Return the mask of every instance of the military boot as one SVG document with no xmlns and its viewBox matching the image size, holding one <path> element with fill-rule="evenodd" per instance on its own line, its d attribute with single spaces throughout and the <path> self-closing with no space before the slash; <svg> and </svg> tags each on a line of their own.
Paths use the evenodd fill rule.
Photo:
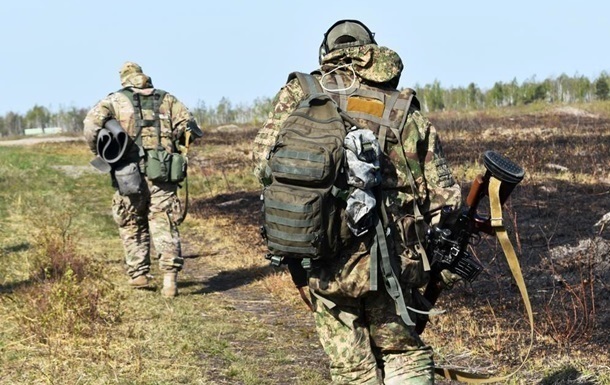
<svg viewBox="0 0 610 385">
<path fill-rule="evenodd" d="M 143 274 L 145 275 L 140 275 L 129 280 L 129 284 L 132 288 L 139 289 L 143 289 L 148 288 L 153 277 L 147 274 Z"/>
<path fill-rule="evenodd" d="M 164 275 L 162 293 L 163 297 L 170 298 L 174 297 L 178 294 L 177 285 L 177 272 L 165 272 Z"/>
</svg>

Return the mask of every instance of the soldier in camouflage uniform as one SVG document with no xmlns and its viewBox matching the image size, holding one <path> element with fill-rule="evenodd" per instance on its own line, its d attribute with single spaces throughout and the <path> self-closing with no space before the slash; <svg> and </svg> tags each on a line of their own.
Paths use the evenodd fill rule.
<svg viewBox="0 0 610 385">
<path fill-rule="evenodd" d="M 134 146 L 135 151 L 125 156 L 134 158 L 138 164 L 144 179 L 141 193 L 129 195 L 122 195 L 117 188 L 112 200 L 112 214 L 119 228 L 119 233 L 124 245 L 127 272 L 130 277 L 129 284 L 136 289 L 148 287 L 152 278 L 149 274 L 151 266 L 150 251 L 152 241 L 156 250 L 160 270 L 164 274 L 162 294 L 166 297 L 173 297 L 177 295 L 177 274 L 183 267 L 180 237 L 178 227 L 182 212 L 181 205 L 177 195 L 178 183 L 150 181 L 144 174 L 146 163 L 146 150 L 157 148 L 160 144 L 168 153 L 176 152 L 176 141 L 183 141 L 187 130 L 200 132 L 192 115 L 182 102 L 171 94 L 161 91 L 158 103 L 158 112 L 143 108 L 144 104 L 136 106 L 131 98 L 141 100 L 160 92 L 154 88 L 150 77 L 143 73 L 140 65 L 128 61 L 119 70 L 122 89 L 109 95 L 97 103 L 88 113 L 84 121 L 84 135 L 92 153 L 97 154 L 96 140 L 99 132 L 108 120 L 116 119 L 133 140 L 138 135 L 140 146 Z M 144 122 L 141 130 L 137 130 L 138 121 Z M 160 125 L 160 136 L 156 131 L 155 124 Z M 113 183 L 116 188 L 116 180 L 113 175 Z"/>
<path fill-rule="evenodd" d="M 385 156 L 382 160 L 382 183 L 383 199 L 392 236 L 388 239 L 393 258 L 399 259 L 400 272 L 399 278 L 406 304 L 412 308 L 422 308 L 420 289 L 426 284 L 429 276 L 427 263 L 417 250 L 422 223 L 416 219 L 416 211 L 420 211 L 427 225 L 436 224 L 442 207 L 457 209 L 461 201 L 460 187 L 455 181 L 445 159 L 436 129 L 421 112 L 413 89 L 400 90 L 396 106 L 411 105 L 406 109 L 393 109 L 385 120 L 399 123 L 400 137 L 384 131 L 366 116 L 379 115 L 398 84 L 403 65 L 398 53 L 376 44 L 373 33 L 357 20 L 341 20 L 329 29 L 320 48 L 320 70 L 313 72 L 329 96 L 363 126 L 372 129 L 383 144 Z M 297 286 L 308 285 L 311 292 L 317 330 L 324 349 L 331 361 L 331 376 L 334 384 L 434 384 L 433 350 L 422 341 L 412 326 L 408 326 L 397 313 L 395 302 L 384 289 L 370 291 L 369 256 L 371 241 L 366 239 L 346 250 L 332 262 L 315 261 L 305 280 L 299 278 L 298 268 L 288 262 Z M 304 96 L 298 80 L 288 82 L 275 97 L 273 111 L 255 139 L 253 153 L 256 177 L 265 185 L 266 157 L 283 123 Z M 457 276 L 445 275 L 449 286 Z M 374 99 L 379 93 L 388 94 L 387 98 Z"/>
</svg>

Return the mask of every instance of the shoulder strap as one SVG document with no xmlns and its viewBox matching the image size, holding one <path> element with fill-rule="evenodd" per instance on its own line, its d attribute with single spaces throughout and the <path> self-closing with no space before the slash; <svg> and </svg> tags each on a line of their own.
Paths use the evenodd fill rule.
<svg viewBox="0 0 610 385">
<path fill-rule="evenodd" d="M 319 82 L 313 75 L 306 73 L 298 72 L 294 72 L 288 75 L 288 81 L 293 80 L 291 79 L 297 78 L 306 96 L 309 97 L 315 95 L 324 94 L 324 91 Z"/>
<path fill-rule="evenodd" d="M 166 91 L 155 89 L 151 95 L 147 96 L 141 94 L 133 91 L 132 87 L 126 87 L 116 92 L 124 94 L 131 102 L 134 108 L 134 116 L 136 128 L 136 134 L 133 140 L 139 145 L 141 145 L 141 134 L 143 127 L 154 127 L 158 138 L 158 145 L 161 145 L 160 134 L 161 128 L 160 124 L 159 109 L 163 99 L 167 93 Z M 149 108 L 153 110 L 154 118 L 152 119 L 144 119 L 142 111 L 144 102 L 145 104 L 144 109 Z"/>
<path fill-rule="evenodd" d="M 157 144 L 159 148 L 162 148 L 161 141 L 161 129 L 159 111 L 162 100 L 166 93 L 167 92 L 155 89 L 152 95 L 153 99 L 152 100 L 152 106 L 154 117 L 152 124 L 155 129 L 157 137 Z"/>
</svg>

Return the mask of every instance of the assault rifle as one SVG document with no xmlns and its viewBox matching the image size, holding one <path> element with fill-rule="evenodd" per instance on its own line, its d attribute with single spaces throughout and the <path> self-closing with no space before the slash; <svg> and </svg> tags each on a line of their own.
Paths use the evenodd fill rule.
<svg viewBox="0 0 610 385">
<path fill-rule="evenodd" d="M 485 151 L 483 159 L 487 172 L 483 175 L 477 175 L 472 185 L 466 200 L 466 205 L 462 207 L 458 217 L 452 223 L 448 223 L 451 209 L 443 210 L 438 224 L 427 231 L 427 255 L 431 262 L 431 278 L 424 292 L 424 297 L 433 307 L 443 289 L 441 271 L 448 270 L 468 282 L 473 282 L 479 274 L 483 268 L 473 257 L 468 250 L 469 243 L 476 244 L 480 238 L 480 233 L 491 235 L 495 234 L 490 217 L 480 216 L 477 211 L 480 202 L 488 193 L 490 177 L 494 177 L 501 182 L 499 193 L 500 205 L 504 204 L 514 188 L 524 178 L 524 172 L 522 168 L 503 156 L 493 151 Z M 429 319 L 425 317 L 416 322 L 416 332 L 421 335 Z"/>
</svg>

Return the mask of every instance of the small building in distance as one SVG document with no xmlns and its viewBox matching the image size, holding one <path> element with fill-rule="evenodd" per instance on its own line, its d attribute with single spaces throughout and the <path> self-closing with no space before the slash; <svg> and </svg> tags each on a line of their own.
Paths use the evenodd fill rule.
<svg viewBox="0 0 610 385">
<path fill-rule="evenodd" d="M 36 135 L 48 135 L 62 133 L 66 131 L 63 128 L 59 127 L 46 127 L 44 128 L 28 128 L 24 130 L 24 134 L 27 136 Z"/>
</svg>

